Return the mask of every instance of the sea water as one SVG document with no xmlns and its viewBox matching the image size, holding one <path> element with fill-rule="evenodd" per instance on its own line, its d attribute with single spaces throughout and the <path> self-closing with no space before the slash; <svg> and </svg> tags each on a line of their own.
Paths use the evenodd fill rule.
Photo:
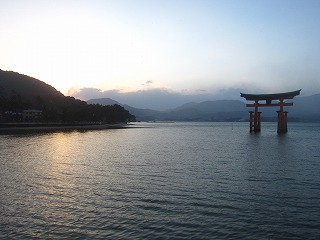
<svg viewBox="0 0 320 240">
<path fill-rule="evenodd" d="M 250 133 L 248 123 L 183 123 L 135 123 L 124 129 L 118 129 L 94 131 L 77 131 L 13 135 L 0 135 L 0 211 L 0 239 L 320 239 L 320 124 L 310 123 L 289 123 L 289 133 L 277 135 L 275 123 L 262 123 L 262 131 L 258 133 Z"/>
</svg>

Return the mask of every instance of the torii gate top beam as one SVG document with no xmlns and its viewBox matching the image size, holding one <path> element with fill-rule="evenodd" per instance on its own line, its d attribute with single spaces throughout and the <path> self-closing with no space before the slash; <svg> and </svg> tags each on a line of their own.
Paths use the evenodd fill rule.
<svg viewBox="0 0 320 240">
<path fill-rule="evenodd" d="M 243 97 L 247 100 L 251 101 L 264 100 L 269 101 L 273 100 L 288 99 L 292 99 L 296 96 L 301 94 L 300 93 L 301 90 L 302 89 L 291 92 L 280 93 L 270 94 L 250 94 L 240 93 L 241 95 L 241 97 Z"/>
</svg>

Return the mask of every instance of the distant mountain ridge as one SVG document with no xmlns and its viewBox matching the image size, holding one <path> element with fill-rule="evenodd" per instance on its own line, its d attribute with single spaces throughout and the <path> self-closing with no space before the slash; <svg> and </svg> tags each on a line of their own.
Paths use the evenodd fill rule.
<svg viewBox="0 0 320 240">
<path fill-rule="evenodd" d="M 252 108 L 247 108 L 244 102 L 237 100 L 216 100 L 214 101 L 206 101 L 198 103 L 194 102 L 190 102 L 182 105 L 176 108 L 164 111 L 158 111 L 150 109 L 141 109 L 130 106 L 126 104 L 120 104 L 131 113 L 135 115 L 137 120 L 144 121 L 248 121 L 249 117 L 248 111 L 253 110 Z M 295 104 L 291 107 L 284 108 L 289 112 L 289 121 L 315 121 L 320 122 L 320 94 L 316 94 L 308 97 L 297 97 L 289 101 Z M 278 111 L 278 107 L 262 107 L 258 109 L 262 112 L 262 120 L 267 121 L 276 121 L 277 117 L 276 111 Z M 92 99 L 87 102 L 101 104 L 107 102 L 112 102 L 111 99 L 106 100 L 102 99 Z"/>
<path fill-rule="evenodd" d="M 137 120 L 144 121 L 227 121 L 244 120 L 247 116 L 247 111 L 244 103 L 238 100 L 217 100 L 215 101 L 207 101 L 199 103 L 187 103 L 179 107 L 172 109 L 164 111 L 158 111 L 150 109 L 139 109 L 125 104 L 121 105 L 131 113 L 136 116 Z M 89 102 L 91 103 L 101 104 L 105 101 L 102 99 L 93 99 Z"/>
<path fill-rule="evenodd" d="M 193 102 L 189 103 L 187 103 L 179 107 L 175 108 L 175 110 L 187 109 L 194 108 L 199 110 L 203 112 L 212 112 L 213 108 L 215 112 L 223 112 L 227 110 L 229 112 L 234 111 L 243 111 L 247 110 L 244 107 L 243 102 L 236 100 L 216 100 L 214 101 L 206 101 L 198 103 Z M 227 105 L 227 109 L 226 108 Z"/>
</svg>

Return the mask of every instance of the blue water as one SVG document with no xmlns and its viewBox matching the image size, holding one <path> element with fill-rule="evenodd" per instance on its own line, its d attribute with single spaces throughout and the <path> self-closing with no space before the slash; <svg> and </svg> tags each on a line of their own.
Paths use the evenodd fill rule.
<svg viewBox="0 0 320 240">
<path fill-rule="evenodd" d="M 0 194 L 0 239 L 320 239 L 320 124 L 306 123 L 289 123 L 289 133 L 280 135 L 276 134 L 276 123 L 262 123 L 262 133 L 249 133 L 248 123 L 136 123 L 128 128 L 97 131 L 44 133 L 16 135 L 0 135 Z"/>
</svg>

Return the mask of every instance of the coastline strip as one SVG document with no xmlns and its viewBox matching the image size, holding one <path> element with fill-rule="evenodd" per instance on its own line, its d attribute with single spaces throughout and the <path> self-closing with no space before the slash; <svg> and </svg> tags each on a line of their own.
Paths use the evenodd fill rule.
<svg viewBox="0 0 320 240">
<path fill-rule="evenodd" d="M 81 131 L 92 130 L 116 129 L 126 128 L 127 123 L 116 123 L 112 124 L 108 123 L 0 123 L 0 134 L 11 134 L 22 133 L 43 132 L 66 131 L 70 131 L 77 130 Z"/>
</svg>

